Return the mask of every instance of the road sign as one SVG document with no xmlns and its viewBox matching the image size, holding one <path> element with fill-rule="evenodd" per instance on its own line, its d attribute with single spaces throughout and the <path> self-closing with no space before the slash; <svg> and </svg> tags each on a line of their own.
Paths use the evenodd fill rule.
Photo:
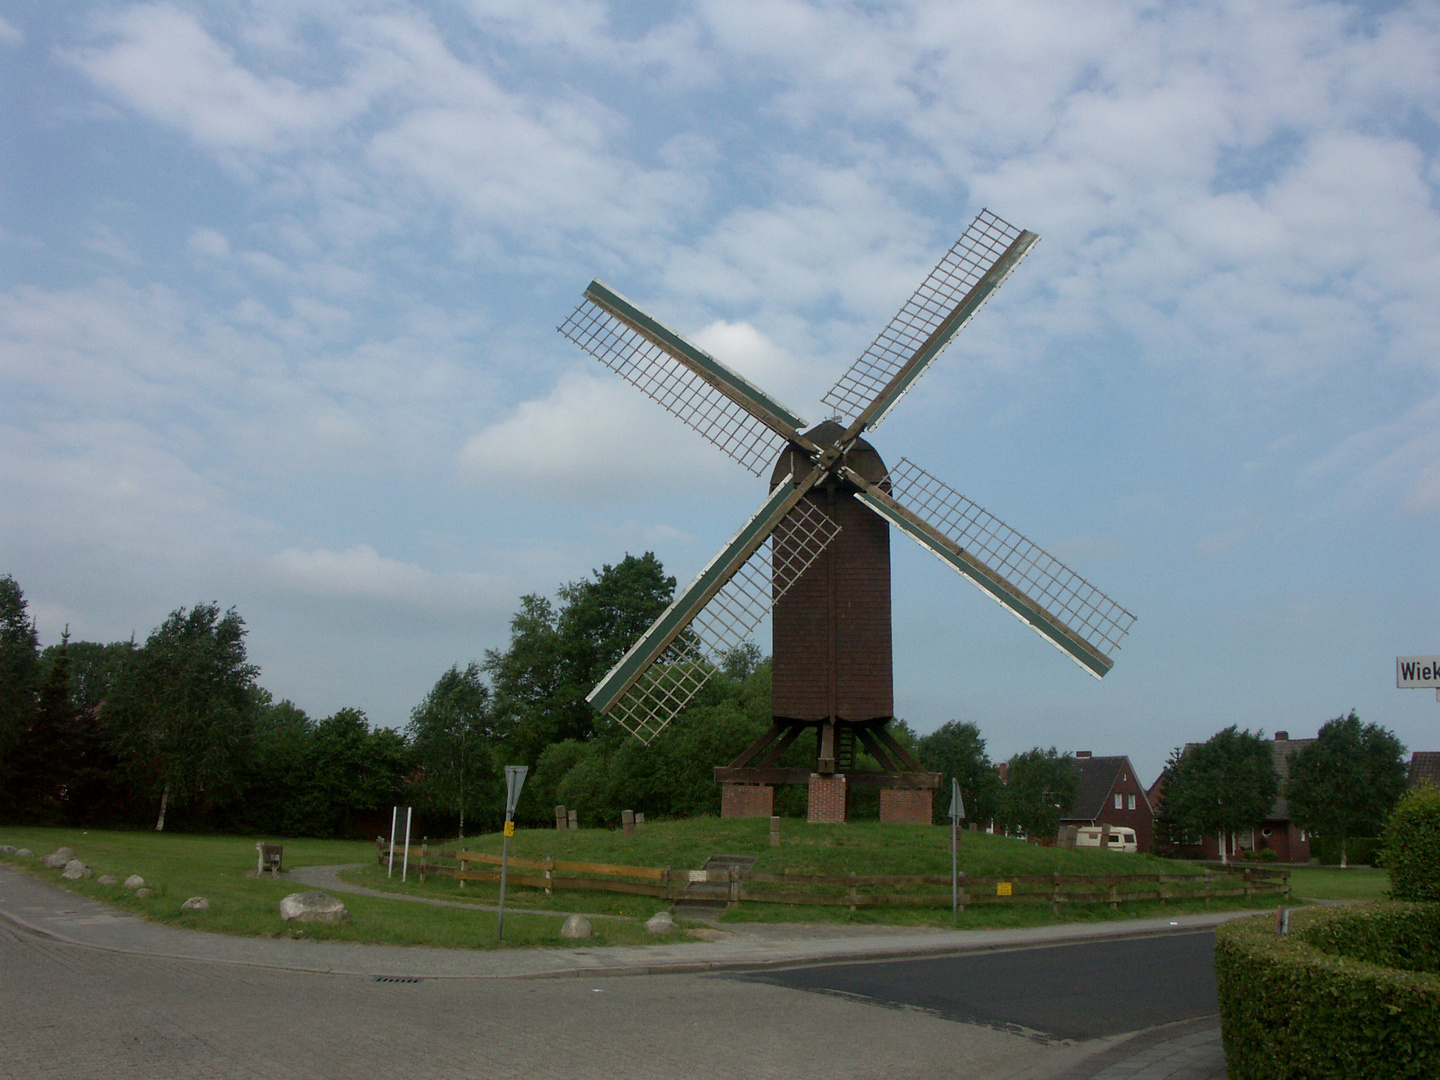
<svg viewBox="0 0 1440 1080">
<path fill-rule="evenodd" d="M 528 766 L 505 766 L 505 772 L 507 791 L 506 813 L 507 818 L 513 815 L 524 782 L 528 771 Z"/>
<path fill-rule="evenodd" d="M 1440 656 L 1412 656 L 1410 657 L 1397 657 L 1396 662 L 1397 688 L 1440 688 Z"/>
<path fill-rule="evenodd" d="M 964 818 L 965 814 L 962 798 L 957 778 L 952 778 L 952 796 L 948 815 L 953 822 Z"/>
<path fill-rule="evenodd" d="M 1398 688 L 1436 688 L 1437 700 L 1440 700 L 1440 655 L 1396 657 L 1396 684 Z"/>
</svg>

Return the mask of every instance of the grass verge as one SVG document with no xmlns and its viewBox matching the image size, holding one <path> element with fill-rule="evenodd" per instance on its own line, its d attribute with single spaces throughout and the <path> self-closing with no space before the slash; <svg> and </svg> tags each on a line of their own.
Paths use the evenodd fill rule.
<svg viewBox="0 0 1440 1080">
<path fill-rule="evenodd" d="M 1385 900 L 1389 898 L 1389 879 L 1387 870 L 1367 867 L 1352 867 L 1343 869 L 1336 867 L 1296 867 L 1291 871 L 1292 896 L 1309 899 L 1344 900 L 1356 901 Z"/>
</svg>

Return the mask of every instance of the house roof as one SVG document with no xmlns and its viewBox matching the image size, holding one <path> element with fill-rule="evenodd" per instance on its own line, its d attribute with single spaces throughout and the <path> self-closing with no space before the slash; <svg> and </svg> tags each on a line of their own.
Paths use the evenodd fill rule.
<svg viewBox="0 0 1440 1080">
<path fill-rule="evenodd" d="M 1122 771 L 1135 775 L 1127 755 L 1097 757 L 1076 757 L 1072 762 L 1077 775 L 1076 799 L 1062 820 L 1078 820 L 1093 821 L 1104 810 L 1106 801 Z"/>
<path fill-rule="evenodd" d="M 1417 751 L 1412 754 L 1409 770 L 1409 783 L 1413 786 L 1424 780 L 1440 787 L 1440 752 L 1421 752 Z"/>
</svg>

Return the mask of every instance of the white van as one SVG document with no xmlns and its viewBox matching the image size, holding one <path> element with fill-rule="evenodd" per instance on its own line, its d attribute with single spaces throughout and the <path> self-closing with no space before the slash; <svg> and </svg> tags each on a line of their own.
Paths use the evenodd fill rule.
<svg viewBox="0 0 1440 1080">
<path fill-rule="evenodd" d="M 1112 826 L 1109 832 L 1107 849 L 1114 852 L 1135 853 L 1139 850 L 1134 829 Z M 1103 828 L 1098 826 L 1077 828 L 1075 844 L 1077 848 L 1086 847 L 1101 847 Z"/>
</svg>

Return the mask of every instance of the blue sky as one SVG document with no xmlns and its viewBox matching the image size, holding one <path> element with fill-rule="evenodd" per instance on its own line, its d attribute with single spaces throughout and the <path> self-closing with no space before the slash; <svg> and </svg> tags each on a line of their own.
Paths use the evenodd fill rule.
<svg viewBox="0 0 1440 1080">
<path fill-rule="evenodd" d="M 319 716 L 349 704 L 398 726 L 442 671 L 504 644 L 517 600 L 648 549 L 684 584 L 761 500 L 759 482 L 554 332 L 597 276 L 816 422 L 821 398 L 982 206 L 1043 237 L 1035 252 L 872 438 L 887 461 L 909 456 L 1070 564 L 1139 617 L 1108 678 L 1096 682 L 903 537 L 894 540 L 897 711 L 922 732 L 953 718 L 977 721 L 997 758 L 1035 745 L 1129 754 L 1148 783 L 1171 747 L 1231 724 L 1303 736 L 1352 707 L 1417 749 L 1440 749 L 1440 702 L 1393 686 L 1396 654 L 1440 653 L 1440 9 L 1425 3 L 750 2 L 614 4 L 597 0 L 5 2 L 0 10 L 0 564 L 25 590 L 44 640 L 142 638 L 174 608 L 204 601 L 239 607 L 264 686 Z"/>
</svg>

